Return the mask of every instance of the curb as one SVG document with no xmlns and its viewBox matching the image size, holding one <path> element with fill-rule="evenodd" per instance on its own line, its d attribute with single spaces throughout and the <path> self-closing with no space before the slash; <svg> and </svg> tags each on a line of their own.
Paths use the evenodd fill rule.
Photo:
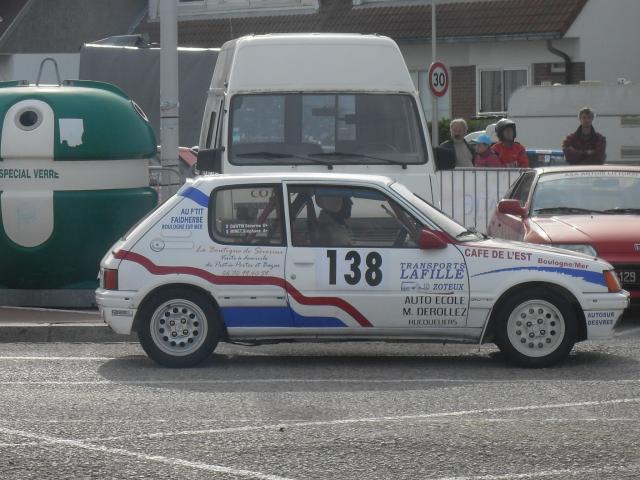
<svg viewBox="0 0 640 480">
<path fill-rule="evenodd" d="M 117 334 L 106 324 L 90 323 L 66 323 L 27 325 L 23 323 L 0 324 L 0 343 L 22 343 L 26 342 L 35 343 L 118 343 L 127 342 L 138 343 L 138 338 L 136 334 L 125 335 Z"/>
</svg>

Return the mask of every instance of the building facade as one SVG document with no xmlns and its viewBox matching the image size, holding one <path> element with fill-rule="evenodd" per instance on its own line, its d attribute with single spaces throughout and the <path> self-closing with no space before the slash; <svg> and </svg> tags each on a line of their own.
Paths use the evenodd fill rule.
<svg viewBox="0 0 640 480">
<path fill-rule="evenodd" d="M 427 72 L 431 61 L 431 7 L 435 1 L 437 22 L 437 59 L 449 66 L 451 83 L 448 93 L 439 100 L 439 117 L 471 117 L 507 113 L 511 93 L 523 85 L 578 83 L 583 80 L 611 83 L 624 79 L 640 83 L 640 63 L 635 58 L 640 32 L 636 24 L 640 14 L 640 1 L 633 0 L 178 0 L 179 44 L 185 47 L 219 47 L 226 41 L 247 34 L 326 32 L 379 34 L 391 37 L 399 44 L 422 100 L 426 116 L 431 119 L 431 98 L 427 84 Z M 146 37 L 151 44 L 160 42 L 158 0 L 1 0 L 0 10 L 0 80 L 23 79 L 34 81 L 41 58 L 52 56 L 58 60 L 63 79 L 77 77 L 81 44 L 113 35 L 137 33 Z M 54 80 L 53 70 L 48 67 L 43 76 L 45 82 Z"/>
<path fill-rule="evenodd" d="M 627 59 L 625 54 L 633 56 L 631 47 L 640 43 L 640 31 L 634 24 L 640 16 L 640 3 L 636 0 L 436 0 L 437 60 L 443 61 L 450 69 L 451 89 L 439 102 L 439 117 L 470 117 L 507 113 L 510 94 L 521 86 L 560 83 L 577 83 L 584 80 L 615 82 L 620 77 L 640 82 L 640 63 Z M 399 44 L 422 99 L 424 111 L 431 118 L 431 99 L 427 84 L 427 72 L 431 61 L 431 0 L 201 0 L 179 2 L 179 43 L 183 46 L 219 47 L 229 39 L 248 34 L 319 32 L 374 33 L 390 36 Z M 149 0 L 149 18 L 137 29 L 159 42 L 158 0 Z"/>
</svg>

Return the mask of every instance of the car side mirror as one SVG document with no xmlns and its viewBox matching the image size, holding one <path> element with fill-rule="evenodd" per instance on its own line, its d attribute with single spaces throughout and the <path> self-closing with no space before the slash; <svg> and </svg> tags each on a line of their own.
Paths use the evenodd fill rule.
<svg viewBox="0 0 640 480">
<path fill-rule="evenodd" d="M 419 240 L 419 248 L 424 250 L 439 249 L 443 249 L 447 247 L 447 243 L 439 236 L 433 232 L 429 230 L 424 229 L 420 231 Z"/>
<path fill-rule="evenodd" d="M 498 204 L 498 212 L 505 214 L 517 216 L 522 218 L 526 217 L 527 213 L 526 209 L 520 205 L 519 201 L 515 199 L 502 199 Z"/>
<path fill-rule="evenodd" d="M 199 172 L 207 172 L 222 173 L 222 156 L 223 148 L 215 148 L 213 149 L 202 149 L 197 152 L 197 158 L 196 165 Z"/>
<path fill-rule="evenodd" d="M 433 149 L 434 153 L 435 164 L 436 170 L 453 170 L 455 167 L 456 159 L 454 150 L 441 147 L 438 146 Z"/>
</svg>

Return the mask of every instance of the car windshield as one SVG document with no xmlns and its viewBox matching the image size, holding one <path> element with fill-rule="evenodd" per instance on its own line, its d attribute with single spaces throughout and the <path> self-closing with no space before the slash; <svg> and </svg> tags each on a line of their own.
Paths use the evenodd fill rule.
<svg viewBox="0 0 640 480">
<path fill-rule="evenodd" d="M 451 236 L 461 241 L 472 240 L 476 240 L 479 238 L 484 238 L 483 234 L 479 233 L 472 229 L 468 229 L 458 223 L 443 212 L 434 207 L 418 196 L 413 193 L 405 186 L 396 182 L 391 185 L 391 188 L 412 204 L 424 215 L 441 228 Z"/>
<path fill-rule="evenodd" d="M 632 171 L 584 171 L 580 172 L 544 174 L 538 182 L 532 198 L 532 214 L 536 215 L 640 213 L 640 172 Z"/>
<path fill-rule="evenodd" d="M 427 159 L 425 141 L 421 132 L 419 114 L 413 97 L 403 94 L 289 93 L 285 94 L 255 94 L 235 95 L 232 100 L 229 136 L 229 158 L 231 163 L 239 165 L 306 164 L 397 164 L 401 165 L 425 163 Z"/>
</svg>

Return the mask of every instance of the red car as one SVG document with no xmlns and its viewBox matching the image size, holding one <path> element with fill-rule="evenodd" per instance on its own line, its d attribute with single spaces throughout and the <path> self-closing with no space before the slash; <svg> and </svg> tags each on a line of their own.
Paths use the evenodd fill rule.
<svg viewBox="0 0 640 480">
<path fill-rule="evenodd" d="M 640 167 L 604 165 L 539 168 L 524 172 L 510 188 L 503 199 L 499 202 L 488 227 L 488 235 L 508 239 L 550 245 L 601 257 L 613 265 L 623 287 L 631 293 L 632 302 L 640 304 Z"/>
</svg>

